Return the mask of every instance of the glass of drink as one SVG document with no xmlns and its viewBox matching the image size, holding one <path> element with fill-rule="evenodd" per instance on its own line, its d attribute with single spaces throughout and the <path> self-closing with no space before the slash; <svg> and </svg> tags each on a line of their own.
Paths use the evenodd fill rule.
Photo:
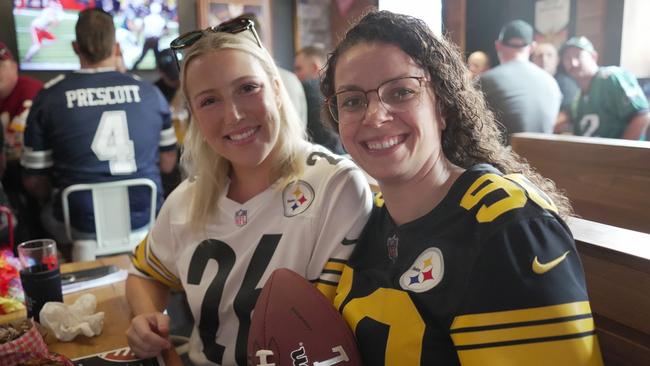
<svg viewBox="0 0 650 366">
<path fill-rule="evenodd" d="M 39 313 L 45 303 L 51 301 L 63 302 L 61 283 L 61 279 L 57 255 L 56 241 L 50 239 L 36 239 L 18 244 L 18 254 L 22 267 L 20 274 L 22 284 L 25 295 L 25 301 L 27 309 L 27 317 L 34 317 L 36 321 L 39 321 Z"/>
</svg>

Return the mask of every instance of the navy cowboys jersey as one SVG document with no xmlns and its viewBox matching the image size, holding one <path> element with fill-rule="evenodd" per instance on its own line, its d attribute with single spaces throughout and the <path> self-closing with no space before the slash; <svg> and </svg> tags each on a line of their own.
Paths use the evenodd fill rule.
<svg viewBox="0 0 650 366">
<path fill-rule="evenodd" d="M 226 196 L 227 188 L 222 194 L 205 230 L 193 230 L 189 221 L 189 203 L 196 188 L 195 184 L 186 180 L 167 198 L 153 228 L 147 238 L 136 248 L 131 273 L 155 279 L 171 288 L 184 289 L 195 321 L 189 345 L 189 356 L 194 365 L 245 365 L 247 340 L 251 313 L 261 289 L 274 269 L 289 268 L 313 282 L 329 299 L 333 297 L 343 266 L 351 252 L 371 210 L 371 192 L 363 174 L 351 161 L 332 154 L 322 147 L 305 143 L 300 154 L 306 163 L 305 171 L 298 180 L 280 188 L 277 183 L 243 204 L 233 201 Z"/>
<path fill-rule="evenodd" d="M 602 365 L 582 268 L 570 231 L 556 213 L 557 209 L 547 196 L 520 174 L 504 176 L 490 165 L 478 165 L 461 174 L 441 203 L 425 216 L 397 227 L 384 206 L 375 208 L 343 273 L 335 299 L 335 304 L 355 333 L 365 365 Z"/>
<path fill-rule="evenodd" d="M 94 183 L 136 178 L 150 178 L 158 185 L 159 202 L 162 202 L 162 190 L 158 163 L 160 150 L 175 150 L 176 140 L 167 103 L 159 91 L 149 83 L 110 69 L 85 69 L 60 76 L 47 83 L 35 99 L 29 114 L 25 134 L 25 150 L 21 161 L 28 174 L 49 174 L 54 188 L 61 190 L 70 185 L 80 183 Z M 71 195 L 71 220 L 80 231 L 94 232 L 91 197 L 89 193 Z M 141 227 L 149 221 L 148 210 L 150 194 L 146 188 L 130 188 L 130 200 L 133 227 Z M 54 213 L 56 218 L 62 219 L 60 197 L 58 193 L 55 198 Z"/>
</svg>

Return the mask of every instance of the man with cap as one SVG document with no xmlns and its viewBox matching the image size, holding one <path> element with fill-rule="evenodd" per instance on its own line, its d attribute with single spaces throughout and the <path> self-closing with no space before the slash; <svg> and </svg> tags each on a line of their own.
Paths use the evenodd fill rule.
<svg viewBox="0 0 650 366">
<path fill-rule="evenodd" d="M 498 40 L 494 42 L 501 65 L 481 74 L 479 83 L 489 105 L 495 113 L 497 118 L 505 127 L 507 135 L 518 132 L 538 132 L 551 133 L 559 111 L 562 95 L 554 78 L 536 65 L 529 61 L 531 50 L 534 46 L 532 26 L 522 20 L 515 20 L 508 23 L 501 29 Z"/>
<path fill-rule="evenodd" d="M 49 81 L 35 99 L 29 114 L 25 134 L 25 149 L 20 163 L 25 169 L 24 183 L 27 190 L 45 205 L 41 217 L 43 225 L 58 242 L 69 242 L 62 220 L 61 190 L 78 183 L 96 183 L 138 178 L 150 178 L 158 187 L 158 207 L 162 202 L 161 171 L 169 173 L 176 163 L 176 140 L 170 117 L 168 104 L 158 89 L 149 83 L 115 70 L 116 59 L 120 53 L 115 38 L 115 28 L 111 15 L 99 9 L 90 8 L 80 12 L 75 28 L 76 38 L 72 46 L 80 61 L 81 70 L 59 76 Z M 94 237 L 95 230 L 91 196 L 89 191 L 70 196 L 71 223 L 77 239 Z M 132 227 L 145 232 L 150 210 L 149 189 L 136 187 L 128 191 Z"/>
<path fill-rule="evenodd" d="M 27 116 L 34 98 L 43 86 L 42 82 L 27 76 L 19 75 L 17 62 L 4 42 L 0 42 L 0 119 L 2 126 L 0 137 L 4 136 L 4 140 L 0 138 L 0 147 L 4 151 L 0 151 L 1 167 L 4 168 L 4 159 L 6 159 L 6 169 L 2 178 L 2 184 L 11 204 L 18 216 L 18 225 L 15 232 L 17 242 L 32 239 L 33 235 L 38 235 L 39 224 L 34 214 L 38 209 L 35 201 L 31 200 L 24 190 L 21 179 L 20 159 L 23 151 L 23 133 L 25 129 Z"/>
<path fill-rule="evenodd" d="M 646 131 L 650 123 L 649 104 L 635 76 L 620 67 L 615 66 L 599 67 L 597 63 L 598 55 L 591 42 L 585 37 L 573 37 L 564 44 L 561 50 L 562 63 L 566 71 L 577 83 L 580 88 L 580 93 L 571 106 L 569 114 L 562 124 L 557 126 L 556 133 L 570 128 L 575 135 L 640 140 L 645 139 Z"/>
</svg>

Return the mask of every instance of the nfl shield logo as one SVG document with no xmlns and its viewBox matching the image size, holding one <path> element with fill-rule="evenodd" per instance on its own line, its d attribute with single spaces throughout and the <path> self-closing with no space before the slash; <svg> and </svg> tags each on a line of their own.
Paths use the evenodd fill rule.
<svg viewBox="0 0 650 366">
<path fill-rule="evenodd" d="M 247 224 L 247 210 L 241 209 L 237 211 L 235 215 L 235 224 L 240 227 L 241 227 Z"/>
<path fill-rule="evenodd" d="M 388 238 L 387 241 L 388 258 L 394 263 L 396 260 L 398 256 L 398 244 L 399 240 L 395 233 L 393 236 Z"/>
</svg>

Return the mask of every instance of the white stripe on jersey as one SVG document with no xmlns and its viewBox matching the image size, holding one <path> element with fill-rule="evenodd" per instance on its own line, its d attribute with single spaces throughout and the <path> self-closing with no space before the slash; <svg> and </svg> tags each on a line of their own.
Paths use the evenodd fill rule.
<svg viewBox="0 0 650 366">
<path fill-rule="evenodd" d="M 21 165 L 26 168 L 31 169 L 43 169 L 48 168 L 53 166 L 52 150 L 39 151 L 35 151 L 30 147 L 25 147 L 21 159 Z"/>
<path fill-rule="evenodd" d="M 160 132 L 160 139 L 159 146 L 163 147 L 168 146 L 175 145 L 177 142 L 175 131 L 173 127 L 172 125 L 172 127 L 165 129 Z"/>
</svg>

